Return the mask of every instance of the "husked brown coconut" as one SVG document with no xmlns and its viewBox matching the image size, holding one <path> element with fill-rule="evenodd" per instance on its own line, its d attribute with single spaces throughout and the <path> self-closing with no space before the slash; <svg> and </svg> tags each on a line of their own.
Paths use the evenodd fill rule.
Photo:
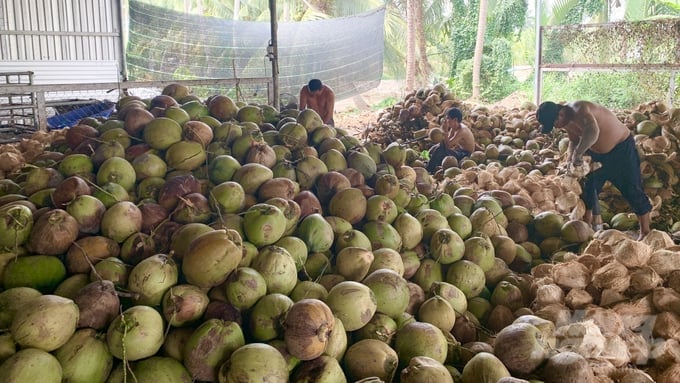
<svg viewBox="0 0 680 383">
<path fill-rule="evenodd" d="M 668 275 L 675 270 L 680 270 L 680 252 L 667 249 L 661 249 L 653 252 L 648 260 L 647 265 L 654 269 L 662 278 L 667 279 Z"/>
<path fill-rule="evenodd" d="M 645 243 L 628 238 L 627 238 L 620 241 L 612 248 L 614 256 L 619 262 L 627 267 L 640 267 L 646 265 L 652 253 L 651 247 Z"/>
<path fill-rule="evenodd" d="M 653 289 L 662 285 L 664 281 L 651 267 L 646 266 L 635 270 L 630 275 L 630 279 L 629 292 L 633 294 L 641 294 L 649 292 Z"/>
<path fill-rule="evenodd" d="M 553 268 L 553 278 L 556 284 L 564 288 L 570 289 L 577 288 L 584 289 L 591 281 L 591 272 L 586 266 L 578 262 L 568 262 L 566 263 L 556 264 Z"/>
<path fill-rule="evenodd" d="M 666 232 L 654 229 L 643 238 L 641 242 L 647 245 L 651 248 L 652 252 L 658 250 L 667 248 L 673 246 L 674 242 L 670 235 Z"/>
<path fill-rule="evenodd" d="M 592 295 L 585 290 L 581 289 L 571 289 L 566 295 L 564 299 L 564 303 L 570 308 L 574 310 L 582 309 L 589 305 L 593 303 L 593 299 Z"/>
<path fill-rule="evenodd" d="M 614 261 L 604 265 L 593 273 L 592 278 L 592 284 L 596 287 L 602 289 L 610 289 L 615 291 L 622 292 L 628 288 L 630 281 L 629 271 L 625 265 L 616 261 Z"/>
</svg>

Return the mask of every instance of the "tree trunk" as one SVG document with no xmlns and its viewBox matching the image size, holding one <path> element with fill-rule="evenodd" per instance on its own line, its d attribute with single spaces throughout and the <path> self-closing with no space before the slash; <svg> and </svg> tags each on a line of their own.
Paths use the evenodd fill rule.
<svg viewBox="0 0 680 383">
<path fill-rule="evenodd" d="M 423 7 L 422 0 L 414 0 L 415 5 L 414 6 L 414 25 L 416 36 L 418 55 L 418 63 L 419 65 L 417 69 L 418 81 L 418 85 L 426 85 L 429 80 L 430 72 L 430 64 L 427 55 L 426 37 L 425 36 L 423 16 Z"/>
<path fill-rule="evenodd" d="M 234 7 L 233 20 L 238 20 L 241 6 L 241 1 L 239 0 L 234 0 Z"/>
<path fill-rule="evenodd" d="M 480 0 L 479 7 L 479 16 L 474 55 L 472 73 L 472 100 L 480 100 L 481 72 L 482 58 L 483 54 L 484 38 L 487 23 L 488 1 L 486 0 Z"/>
<path fill-rule="evenodd" d="M 406 92 L 415 89 L 416 63 L 416 49 L 415 10 L 418 0 L 407 0 L 407 41 L 406 64 Z"/>
</svg>

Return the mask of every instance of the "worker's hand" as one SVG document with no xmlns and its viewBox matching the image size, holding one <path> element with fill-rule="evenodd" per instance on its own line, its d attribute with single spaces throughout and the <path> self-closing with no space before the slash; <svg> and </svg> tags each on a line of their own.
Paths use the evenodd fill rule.
<svg viewBox="0 0 680 383">
<path fill-rule="evenodd" d="M 581 156 L 577 156 L 575 154 L 571 161 L 573 166 L 576 167 L 580 166 L 583 164 L 583 160 Z"/>
</svg>

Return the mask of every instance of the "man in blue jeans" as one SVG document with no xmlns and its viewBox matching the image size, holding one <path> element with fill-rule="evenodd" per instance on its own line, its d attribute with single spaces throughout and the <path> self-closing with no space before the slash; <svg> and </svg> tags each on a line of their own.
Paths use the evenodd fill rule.
<svg viewBox="0 0 680 383">
<path fill-rule="evenodd" d="M 427 165 L 428 172 L 433 173 L 437 170 L 437 167 L 441 166 L 443 159 L 448 156 L 453 156 L 459 161 L 468 156 L 475 150 L 476 146 L 474 136 L 469 127 L 462 123 L 463 118 L 462 113 L 458 108 L 453 107 L 446 110 L 441 126 L 446 136 L 444 141 L 432 147 L 430 151 L 430 159 Z"/>
<path fill-rule="evenodd" d="M 610 181 L 628 202 L 632 210 L 638 217 L 640 233 L 638 239 L 644 238 L 650 231 L 650 213 L 652 206 L 644 192 L 640 168 L 640 160 L 631 131 L 606 107 L 587 101 L 577 101 L 564 105 L 546 101 L 539 106 L 536 116 L 542 127 L 542 133 L 550 133 L 554 127 L 564 129 L 569 137 L 568 161 L 575 166 L 582 166 L 582 155 L 589 154 L 594 162 L 600 162 L 602 167 L 588 174 L 584 181 L 582 198 L 586 207 L 584 221 L 596 227 L 601 227 L 602 221 L 600 213 L 598 196 L 605 182 Z"/>
</svg>

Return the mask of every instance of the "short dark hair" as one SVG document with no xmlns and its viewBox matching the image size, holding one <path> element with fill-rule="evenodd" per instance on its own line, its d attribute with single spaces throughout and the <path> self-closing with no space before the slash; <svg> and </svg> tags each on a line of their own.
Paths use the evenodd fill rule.
<svg viewBox="0 0 680 383">
<path fill-rule="evenodd" d="M 537 110 L 536 116 L 538 121 L 542 126 L 541 133 L 549 133 L 553 130 L 555 121 L 562 106 L 553 102 L 548 101 L 540 104 Z"/>
<path fill-rule="evenodd" d="M 308 86 L 309 90 L 312 91 L 316 91 L 321 89 L 322 88 L 322 84 L 321 80 L 317 79 L 313 79 L 309 81 Z"/>
<path fill-rule="evenodd" d="M 463 118 L 463 116 L 461 110 L 457 108 L 453 107 L 446 110 L 445 116 L 450 119 L 455 119 L 459 121 L 457 122 L 462 122 Z"/>
</svg>

